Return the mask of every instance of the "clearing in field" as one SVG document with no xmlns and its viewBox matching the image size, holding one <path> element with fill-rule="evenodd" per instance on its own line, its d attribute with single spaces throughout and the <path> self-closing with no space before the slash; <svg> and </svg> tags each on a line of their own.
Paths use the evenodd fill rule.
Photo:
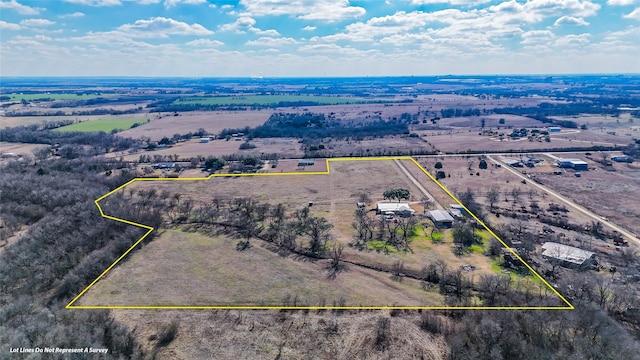
<svg viewBox="0 0 640 360">
<path fill-rule="evenodd" d="M 120 120 L 106 119 L 101 119 L 99 120 L 85 121 L 65 126 L 55 129 L 55 131 L 78 132 L 101 132 L 109 133 L 115 130 L 122 131 L 130 128 L 136 123 L 140 124 L 146 121 L 139 119 L 124 119 Z"/>
<path fill-rule="evenodd" d="M 433 227 L 425 214 L 433 207 L 442 209 L 450 203 L 462 204 L 411 157 L 392 158 L 347 158 L 326 160 L 326 171 L 243 174 L 213 174 L 206 178 L 180 178 L 172 179 L 140 178 L 131 181 L 97 199 L 96 203 L 103 217 L 143 228 L 148 232 L 67 305 L 68 308 L 173 309 L 496 309 L 573 309 L 572 305 L 528 265 L 522 262 L 531 275 L 526 276 L 505 272 L 490 258 L 482 253 L 492 237 L 502 241 L 474 215 L 468 214 L 483 227 L 476 233 L 485 240 L 483 245 L 474 245 L 468 253 L 453 255 L 452 230 Z M 212 206 L 210 198 L 229 199 L 239 196 L 274 205 L 282 204 L 289 209 L 308 208 L 316 216 L 333 224 L 331 248 L 344 247 L 343 270 L 328 277 L 331 257 L 312 258 L 296 253 L 283 253 L 272 243 L 257 239 L 252 240 L 252 246 L 242 251 L 236 251 L 237 239 L 226 233 L 196 233 L 177 228 L 165 230 L 153 241 L 147 244 L 142 242 L 154 228 L 108 214 L 103 209 L 109 197 L 143 192 L 152 189 L 167 196 L 179 194 L 182 199 L 205 200 L 201 205 Z M 413 195 L 408 201 L 417 219 L 413 231 L 410 251 L 392 248 L 379 241 L 372 241 L 364 247 L 353 246 L 356 198 L 365 191 L 372 198 L 366 213 L 375 212 L 375 201 L 382 201 L 384 191 L 396 187 L 407 188 Z M 504 278 L 523 294 L 537 294 L 552 300 L 544 306 L 534 306 L 517 296 L 509 306 L 492 306 L 478 297 L 485 291 L 480 284 L 491 276 Z M 430 264 L 443 264 L 468 283 L 472 294 L 463 306 L 452 301 L 449 290 L 456 285 L 448 282 L 430 283 L 419 275 Z M 424 206 L 426 197 L 436 200 Z"/>
</svg>

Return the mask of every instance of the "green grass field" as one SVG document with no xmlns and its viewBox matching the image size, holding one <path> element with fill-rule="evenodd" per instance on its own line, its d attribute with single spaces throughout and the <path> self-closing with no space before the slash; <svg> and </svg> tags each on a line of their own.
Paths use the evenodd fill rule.
<svg viewBox="0 0 640 360">
<path fill-rule="evenodd" d="M 108 133 L 115 129 L 122 130 L 128 130 L 135 123 L 146 123 L 146 120 L 142 119 L 105 120 L 98 120 L 86 121 L 65 126 L 55 129 L 56 131 L 75 132 L 73 131 L 82 132 L 98 132 L 102 131 Z"/>
<path fill-rule="evenodd" d="M 20 101 L 23 99 L 27 101 L 32 101 L 41 99 L 64 100 L 84 100 L 96 98 L 101 97 L 107 97 L 110 95 L 86 94 L 79 95 L 73 94 L 48 94 L 44 93 L 32 94 L 17 94 L 6 94 L 6 96 L 10 96 L 12 101 Z"/>
<path fill-rule="evenodd" d="M 175 104 L 188 105 L 194 104 L 207 105 L 265 105 L 276 104 L 282 102 L 314 102 L 323 105 L 328 105 L 352 103 L 363 103 L 372 102 L 374 101 L 362 98 L 350 97 L 316 96 L 308 95 L 250 95 L 246 96 L 222 96 L 214 97 L 208 96 L 183 98 L 176 101 Z"/>
</svg>

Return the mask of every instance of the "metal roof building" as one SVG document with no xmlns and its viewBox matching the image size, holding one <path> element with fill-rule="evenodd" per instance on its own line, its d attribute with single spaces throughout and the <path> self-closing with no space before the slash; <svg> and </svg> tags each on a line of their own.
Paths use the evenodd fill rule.
<svg viewBox="0 0 640 360">
<path fill-rule="evenodd" d="M 413 214 L 415 211 L 410 207 L 408 203 L 404 203 L 396 202 L 398 203 L 390 202 L 378 202 L 377 205 L 377 213 L 381 214 L 392 213 L 397 213 L 407 211 Z"/>
<path fill-rule="evenodd" d="M 447 212 L 442 210 L 433 210 L 429 212 L 429 215 L 431 219 L 434 223 L 435 224 L 439 226 L 448 226 L 448 227 L 452 226 L 454 218 Z"/>
<path fill-rule="evenodd" d="M 576 170 L 585 171 L 589 170 L 588 169 L 588 163 L 582 160 L 578 159 L 558 159 L 557 162 L 558 166 L 562 168 L 572 168 Z"/>
<path fill-rule="evenodd" d="M 561 262 L 563 266 L 572 267 L 589 266 L 594 259 L 595 261 L 595 253 L 578 248 L 553 242 L 545 242 L 542 247 L 542 256 L 551 259 L 557 260 Z"/>
</svg>

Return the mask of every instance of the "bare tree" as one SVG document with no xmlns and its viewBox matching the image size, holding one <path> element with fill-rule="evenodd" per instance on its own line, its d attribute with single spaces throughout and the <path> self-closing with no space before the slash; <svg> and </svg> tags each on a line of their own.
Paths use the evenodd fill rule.
<svg viewBox="0 0 640 360">
<path fill-rule="evenodd" d="M 431 207 L 434 203 L 432 199 L 426 196 L 423 196 L 420 201 L 422 206 L 423 206 L 423 214 L 426 214 L 427 209 Z"/>
<path fill-rule="evenodd" d="M 516 188 L 514 187 L 511 192 L 511 194 L 514 203 L 520 202 L 520 197 L 522 193 L 523 192 L 519 189 L 521 188 Z"/>
<path fill-rule="evenodd" d="M 487 193 L 487 200 L 489 204 L 491 210 L 494 210 L 495 205 L 498 201 L 500 193 L 499 187 L 495 186 L 492 186 Z"/>
</svg>

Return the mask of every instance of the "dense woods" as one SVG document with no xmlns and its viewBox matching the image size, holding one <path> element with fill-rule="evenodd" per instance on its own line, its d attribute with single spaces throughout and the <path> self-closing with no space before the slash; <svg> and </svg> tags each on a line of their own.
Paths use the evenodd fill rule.
<svg viewBox="0 0 640 360">
<path fill-rule="evenodd" d="M 139 358 L 143 355 L 137 341 L 129 329 L 114 321 L 107 310 L 67 310 L 64 306 L 141 236 L 141 229 L 101 218 L 93 203 L 94 199 L 131 178 L 126 171 L 113 169 L 114 175 L 105 177 L 105 170 L 113 166 L 98 161 L 84 158 L 73 160 L 61 159 L 35 162 L 31 159 L 10 162 L 2 166 L 0 181 L 0 242 L 10 244 L 0 247 L 0 342 L 4 356 L 7 347 L 36 347 L 51 346 L 77 348 L 87 346 L 109 348 L 109 353 L 105 358 Z M 22 233 L 21 237 L 11 238 L 15 234 Z M 125 208 L 129 205 L 122 202 L 121 207 Z"/>
</svg>

